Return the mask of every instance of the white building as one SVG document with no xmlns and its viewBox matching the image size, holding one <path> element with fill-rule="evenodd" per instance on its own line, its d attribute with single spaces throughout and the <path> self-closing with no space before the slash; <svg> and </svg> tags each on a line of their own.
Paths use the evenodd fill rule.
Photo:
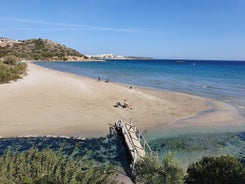
<svg viewBox="0 0 245 184">
<path fill-rule="evenodd" d="M 109 54 L 102 54 L 98 55 L 85 55 L 90 59 L 103 59 L 101 60 L 110 59 L 116 59 L 114 60 L 119 59 L 126 59 L 124 58 L 126 57 L 117 55 Z"/>
</svg>

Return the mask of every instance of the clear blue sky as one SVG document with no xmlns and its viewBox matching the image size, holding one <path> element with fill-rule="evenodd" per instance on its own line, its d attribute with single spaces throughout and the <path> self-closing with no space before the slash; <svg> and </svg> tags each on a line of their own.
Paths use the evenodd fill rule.
<svg viewBox="0 0 245 184">
<path fill-rule="evenodd" d="M 7 37 L 15 39 L 46 38 L 64 44 L 77 50 L 84 54 L 94 54 L 111 53 L 119 55 L 149 56 L 156 58 L 211 59 L 226 59 L 245 60 L 245 0 L 1 0 L 0 23 L 0 37 Z"/>
</svg>

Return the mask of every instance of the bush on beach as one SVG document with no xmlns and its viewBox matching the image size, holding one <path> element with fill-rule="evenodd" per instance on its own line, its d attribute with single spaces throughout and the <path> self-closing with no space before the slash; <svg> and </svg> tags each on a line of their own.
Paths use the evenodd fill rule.
<svg viewBox="0 0 245 184">
<path fill-rule="evenodd" d="M 4 57 L 3 56 L 2 60 L 4 64 L 11 65 L 17 65 L 18 59 L 16 56 L 12 55 L 9 55 Z"/>
<path fill-rule="evenodd" d="M 10 55 L 11 56 L 6 56 L 1 59 L 0 64 L 0 83 L 8 83 L 9 81 L 16 80 L 22 78 L 22 76 L 26 74 L 27 64 L 23 62 L 18 62 L 18 58 L 14 56 Z"/>
</svg>

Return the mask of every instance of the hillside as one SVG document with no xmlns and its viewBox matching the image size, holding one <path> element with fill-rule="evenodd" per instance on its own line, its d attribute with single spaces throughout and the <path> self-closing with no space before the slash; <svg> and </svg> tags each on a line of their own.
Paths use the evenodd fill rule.
<svg viewBox="0 0 245 184">
<path fill-rule="evenodd" d="M 73 49 L 69 48 L 65 46 L 49 40 L 45 39 L 36 39 L 24 40 L 20 41 L 20 40 L 5 39 L 1 38 L 0 47 L 0 58 L 7 55 L 13 55 L 19 58 L 22 58 L 30 60 L 81 60 L 85 60 L 86 56 Z"/>
</svg>

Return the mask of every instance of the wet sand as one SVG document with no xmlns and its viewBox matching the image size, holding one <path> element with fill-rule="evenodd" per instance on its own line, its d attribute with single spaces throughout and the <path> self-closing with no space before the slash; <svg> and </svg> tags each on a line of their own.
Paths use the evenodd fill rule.
<svg viewBox="0 0 245 184">
<path fill-rule="evenodd" d="M 48 135 L 60 135 L 90 137 L 98 137 L 103 136 L 109 133 L 109 125 L 120 119 L 128 121 L 132 118 L 136 125 L 142 130 L 146 130 L 155 127 L 173 128 L 199 126 L 211 127 L 214 126 L 239 126 L 244 124 L 244 120 L 235 109 L 226 104 L 217 101 L 175 92 L 150 90 L 133 86 L 132 90 L 126 85 L 122 85 L 109 82 L 109 83 L 75 75 L 43 68 L 32 63 L 28 63 L 28 75 L 18 81 L 0 85 L 0 137 L 9 137 L 31 135 L 39 136 Z M 121 106 L 115 107 L 117 102 L 124 103 L 124 99 L 129 106 L 127 109 Z"/>
</svg>

